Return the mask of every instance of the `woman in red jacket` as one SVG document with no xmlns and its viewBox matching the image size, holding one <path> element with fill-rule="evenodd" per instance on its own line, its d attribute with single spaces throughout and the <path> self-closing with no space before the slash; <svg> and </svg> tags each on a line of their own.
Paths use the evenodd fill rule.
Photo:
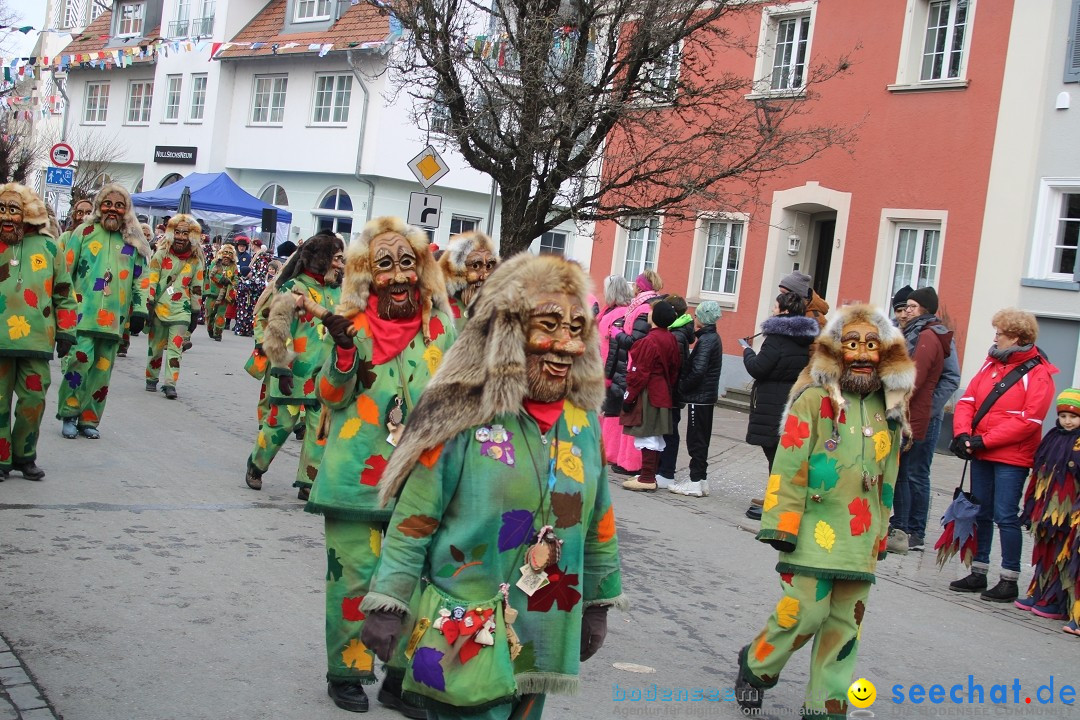
<svg viewBox="0 0 1080 720">
<path fill-rule="evenodd" d="M 953 449 L 960 456 L 971 461 L 971 490 L 980 502 L 976 523 L 977 548 L 970 575 L 950 584 L 950 589 L 961 592 L 980 592 L 983 599 L 995 602 L 1013 602 L 1017 597 L 1022 542 L 1019 509 L 1024 484 L 1041 439 L 1043 423 L 1055 394 L 1052 376 L 1058 370 L 1044 358 L 1002 394 L 972 428 L 972 422 L 983 402 L 998 383 L 1015 368 L 1040 354 L 1035 342 L 1038 332 L 1037 322 L 1032 314 L 1013 308 L 998 311 L 992 318 L 996 339 L 984 363 L 954 408 Z M 999 583 L 991 590 L 986 590 L 989 557 L 993 542 L 993 524 L 997 524 L 1002 548 L 1002 569 Z"/>
</svg>

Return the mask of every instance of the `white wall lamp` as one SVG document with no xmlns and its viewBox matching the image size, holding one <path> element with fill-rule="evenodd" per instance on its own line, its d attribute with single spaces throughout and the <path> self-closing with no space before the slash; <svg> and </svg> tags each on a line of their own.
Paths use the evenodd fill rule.
<svg viewBox="0 0 1080 720">
<path fill-rule="evenodd" d="M 787 251 L 790 256 L 795 256 L 799 254 L 801 247 L 801 237 L 797 234 L 793 233 L 787 236 L 788 246 Z"/>
</svg>

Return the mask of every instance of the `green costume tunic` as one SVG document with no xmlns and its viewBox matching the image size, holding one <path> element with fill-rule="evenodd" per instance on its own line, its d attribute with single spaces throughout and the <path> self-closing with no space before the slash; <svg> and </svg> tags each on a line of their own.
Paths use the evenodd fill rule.
<svg viewBox="0 0 1080 720">
<path fill-rule="evenodd" d="M 225 265 L 219 261 L 215 260 L 206 274 L 206 280 L 203 290 L 203 298 L 206 308 L 205 324 L 211 337 L 220 338 L 226 322 L 226 311 L 229 304 L 235 301 L 239 279 L 238 268 L 235 263 Z"/>
<path fill-rule="evenodd" d="M 269 410 L 269 396 L 268 379 L 269 361 L 262 349 L 262 344 L 267 320 L 263 313 L 269 301 L 274 297 L 274 292 L 264 292 L 257 301 L 253 311 L 253 338 L 255 342 L 255 346 L 244 367 L 245 371 L 251 376 L 260 382 L 260 389 L 259 400 L 256 411 L 257 424 L 261 426 L 264 419 Z"/>
<path fill-rule="evenodd" d="M 71 275 L 78 305 L 77 344 L 63 361 L 64 383 L 59 387 L 57 419 L 77 418 L 80 427 L 96 427 L 103 415 L 113 364 L 125 326 L 130 316 L 146 318 L 146 298 L 149 282 L 145 259 L 133 245 L 126 244 L 121 233 L 108 231 L 102 225 L 86 223 L 78 227 L 67 240 L 64 251 L 66 265 Z"/>
<path fill-rule="evenodd" d="M 0 470 L 10 470 L 12 462 L 23 463 L 36 459 L 36 447 L 45 406 L 45 396 L 51 381 L 49 365 L 56 339 L 63 339 L 74 344 L 77 310 L 69 274 L 56 241 L 46 235 L 33 234 L 24 236 L 19 243 L 11 246 L 0 242 L 0 312 L 4 321 L 0 328 L 0 405 L 7 417 L 0 424 Z M 11 414 L 12 398 L 17 395 L 13 424 Z"/>
<path fill-rule="evenodd" d="M 409 477 L 395 506 L 372 589 L 360 608 L 367 611 L 387 608 L 407 613 L 413 589 L 421 577 L 430 578 L 435 591 L 471 607 L 498 594 L 500 583 L 509 583 L 509 603 L 520 614 L 513 626 L 523 646 L 512 667 L 517 693 L 573 693 L 578 685 L 582 607 L 594 604 L 624 605 L 613 511 L 600 444 L 600 427 L 596 412 L 587 412 L 566 402 L 561 415 L 545 434 L 527 413 L 496 416 L 490 424 L 468 429 L 422 455 Z M 562 542 L 561 559 L 547 567 L 549 583 L 528 597 L 517 586 L 526 551 L 542 527 L 552 525 Z M 446 674 L 467 672 L 468 666 L 456 660 L 438 662 L 446 653 L 427 648 L 431 628 L 413 657 L 405 688 L 430 698 L 439 696 L 438 686 L 444 677 L 435 665 L 444 667 Z M 441 704 L 478 710 L 476 698 L 457 697 Z M 479 653 L 499 653 L 498 647 L 484 647 Z M 481 681 L 474 691 L 484 692 Z"/>
<path fill-rule="evenodd" d="M 792 404 L 783 429 L 765 495 L 759 539 L 781 549 L 777 570 L 781 575 L 782 596 L 765 627 L 740 655 L 741 670 L 755 687 L 773 687 L 791 655 L 813 637 L 811 669 L 804 711 L 808 716 L 846 718 L 847 694 L 855 669 L 859 631 L 877 562 L 885 556 L 886 539 L 902 440 L 899 424 L 887 420 L 883 392 L 874 392 L 865 397 L 845 392 L 846 408 L 837 418 L 826 390 L 812 386 L 802 392 Z"/>
<path fill-rule="evenodd" d="M 325 537 L 329 567 L 326 579 L 326 640 L 329 681 L 374 683 L 374 656 L 359 641 L 364 622 L 358 606 L 368 591 L 379 557 L 383 529 L 393 507 L 379 508 L 377 485 L 393 447 L 388 441 L 388 416 L 400 397 L 404 423 L 457 335 L 448 315 L 435 310 L 427 328 L 431 342 L 425 346 L 421 328 L 397 356 L 379 365 L 372 364 L 373 336 L 365 312 L 354 317 L 356 353 L 347 371 L 338 369 L 336 353 L 330 352 L 315 389 L 320 400 L 332 413 L 326 448 L 306 510 L 325 515 Z M 404 647 L 400 647 L 389 663 L 388 673 L 403 675 L 405 666 Z"/>
<path fill-rule="evenodd" d="M 333 341 L 320 321 L 309 313 L 292 316 L 289 332 L 291 350 L 296 356 L 289 365 L 276 365 L 270 358 L 269 377 L 269 409 L 261 425 L 251 457 L 251 462 L 260 470 L 265 472 L 301 417 L 301 412 L 304 408 L 305 435 L 294 487 L 310 488 L 317 474 L 325 444 L 318 439 L 318 427 L 320 416 L 315 390 L 316 378 L 333 345 Z M 300 288 L 315 302 L 332 311 L 337 303 L 340 293 L 338 288 L 328 287 L 307 275 L 301 275 L 284 283 L 277 293 L 291 293 L 292 287 Z M 292 394 L 281 393 L 280 380 L 282 376 L 291 376 L 293 380 Z"/>
<path fill-rule="evenodd" d="M 188 327 L 193 314 L 197 315 L 201 311 L 202 303 L 201 293 L 204 282 L 203 260 L 197 249 L 192 248 L 186 258 L 181 258 L 163 248 L 155 254 L 150 263 L 148 292 L 151 314 L 148 325 L 148 359 L 145 374 L 147 380 L 156 383 L 161 373 L 163 358 L 167 368 L 164 385 L 175 387 L 178 377 L 184 341 L 189 337 Z"/>
</svg>

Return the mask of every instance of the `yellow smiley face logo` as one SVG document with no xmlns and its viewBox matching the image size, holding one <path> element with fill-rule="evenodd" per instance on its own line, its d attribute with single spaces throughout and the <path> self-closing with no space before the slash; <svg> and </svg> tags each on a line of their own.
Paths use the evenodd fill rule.
<svg viewBox="0 0 1080 720">
<path fill-rule="evenodd" d="M 847 695 L 852 705 L 860 709 L 870 707 L 876 699 L 876 688 L 872 683 L 864 678 L 860 678 L 849 687 Z"/>
</svg>

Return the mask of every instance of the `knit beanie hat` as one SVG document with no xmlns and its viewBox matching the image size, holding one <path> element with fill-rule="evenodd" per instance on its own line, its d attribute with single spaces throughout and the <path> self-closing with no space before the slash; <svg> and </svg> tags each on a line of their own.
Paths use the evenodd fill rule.
<svg viewBox="0 0 1080 720">
<path fill-rule="evenodd" d="M 703 325 L 711 325 L 721 318 L 722 314 L 722 309 L 716 301 L 708 300 L 699 304 L 695 310 L 695 318 Z"/>
<path fill-rule="evenodd" d="M 1070 388 L 1061 392 L 1056 399 L 1056 406 L 1057 412 L 1069 412 L 1075 414 L 1080 415 L 1080 388 Z"/>
<path fill-rule="evenodd" d="M 780 287 L 796 294 L 800 297 L 809 299 L 811 296 L 811 284 L 812 280 L 811 276 L 801 272 L 795 271 L 783 277 L 779 283 Z"/>
<path fill-rule="evenodd" d="M 635 280 L 635 283 L 640 292 L 654 291 L 655 289 L 647 276 L 643 274 L 639 274 Z"/>
<path fill-rule="evenodd" d="M 916 302 L 931 314 L 936 314 L 939 307 L 939 300 L 936 291 L 931 287 L 923 287 L 911 292 L 907 299 Z"/>
<path fill-rule="evenodd" d="M 910 285 L 906 285 L 898 290 L 897 290 L 892 299 L 892 308 L 895 310 L 900 310 L 904 308 L 908 299 L 913 291 L 913 289 Z"/>
<path fill-rule="evenodd" d="M 676 312 L 672 305 L 664 300 L 660 300 L 652 305 L 652 321 L 657 327 L 667 329 L 678 317 Z"/>
</svg>

